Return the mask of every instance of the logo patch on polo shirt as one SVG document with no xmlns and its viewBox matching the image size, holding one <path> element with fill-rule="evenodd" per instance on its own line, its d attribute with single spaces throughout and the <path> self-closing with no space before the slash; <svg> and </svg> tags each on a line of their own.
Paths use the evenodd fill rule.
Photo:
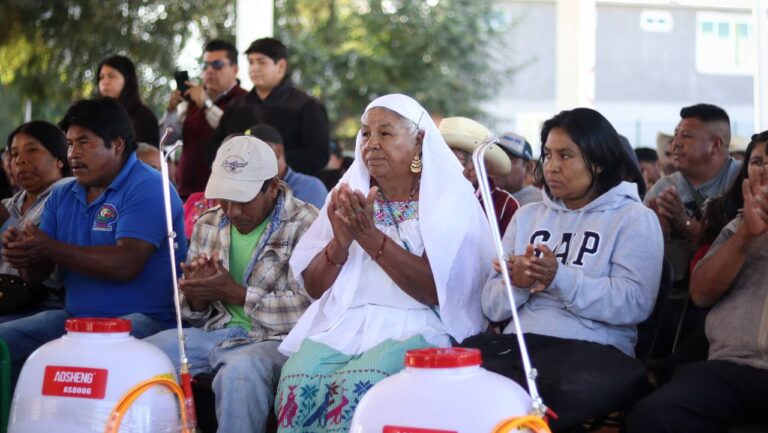
<svg viewBox="0 0 768 433">
<path fill-rule="evenodd" d="M 113 205 L 109 204 L 104 204 L 99 210 L 95 218 L 92 230 L 99 231 L 113 231 L 113 224 L 119 219 L 119 214 L 117 210 Z"/>
</svg>

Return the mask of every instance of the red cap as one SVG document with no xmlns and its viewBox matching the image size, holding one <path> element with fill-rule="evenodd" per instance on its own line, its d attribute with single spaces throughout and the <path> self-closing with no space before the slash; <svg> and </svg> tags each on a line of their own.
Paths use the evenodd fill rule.
<svg viewBox="0 0 768 433">
<path fill-rule="evenodd" d="M 428 348 L 408 351 L 405 358 L 405 363 L 407 367 L 425 368 L 452 368 L 459 367 L 476 366 L 482 363 L 481 353 L 479 349 L 467 348 Z"/>
<path fill-rule="evenodd" d="M 71 318 L 66 320 L 65 325 L 65 329 L 71 332 L 94 333 L 115 333 L 130 332 L 132 328 L 131 321 L 127 319 L 111 318 Z"/>
</svg>

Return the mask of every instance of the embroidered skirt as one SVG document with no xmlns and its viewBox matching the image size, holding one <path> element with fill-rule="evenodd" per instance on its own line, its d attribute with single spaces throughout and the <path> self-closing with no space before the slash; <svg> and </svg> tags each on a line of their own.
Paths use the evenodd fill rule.
<svg viewBox="0 0 768 433">
<path fill-rule="evenodd" d="M 279 433 L 344 433 L 348 432 L 352 416 L 361 398 L 375 383 L 404 369 L 404 356 L 408 350 L 432 347 L 420 334 L 404 341 L 386 340 L 365 352 L 357 355 L 346 355 L 324 344 L 307 339 L 302 342 L 299 350 L 290 357 L 283 367 L 275 402 Z"/>
</svg>

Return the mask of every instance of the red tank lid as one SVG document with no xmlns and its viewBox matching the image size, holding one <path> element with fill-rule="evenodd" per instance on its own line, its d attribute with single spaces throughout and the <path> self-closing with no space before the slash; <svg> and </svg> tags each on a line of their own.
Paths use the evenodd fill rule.
<svg viewBox="0 0 768 433">
<path fill-rule="evenodd" d="M 480 349 L 468 348 L 426 348 L 424 349 L 411 350 L 406 353 L 405 364 L 408 367 L 423 368 L 449 368 L 473 366 L 481 365 L 482 359 Z"/>
<path fill-rule="evenodd" d="M 117 333 L 130 332 L 132 328 L 131 321 L 127 319 L 111 318 L 71 318 L 66 320 L 65 325 L 66 331 L 88 333 Z"/>
</svg>

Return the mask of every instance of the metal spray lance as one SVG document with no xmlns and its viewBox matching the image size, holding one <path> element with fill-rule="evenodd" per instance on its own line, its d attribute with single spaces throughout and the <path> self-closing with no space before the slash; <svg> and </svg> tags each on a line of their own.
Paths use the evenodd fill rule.
<svg viewBox="0 0 768 433">
<path fill-rule="evenodd" d="M 183 144 L 180 140 L 167 151 L 164 151 L 166 141 L 173 131 L 171 127 L 166 127 L 160 144 L 161 162 L 160 160 L 162 178 L 163 198 L 166 222 L 171 271 L 173 284 L 174 302 L 180 359 L 180 375 L 179 380 L 184 396 L 184 404 L 186 408 L 188 422 L 184 428 L 191 432 L 197 426 L 194 401 L 188 360 L 186 356 L 183 333 L 176 261 L 175 249 L 177 245 L 175 239 L 177 235 L 173 229 L 172 211 L 170 197 L 170 184 L 168 166 L 168 158 Z"/>
<path fill-rule="evenodd" d="M 534 414 L 539 417 L 543 417 L 548 411 L 538 391 L 535 380 L 537 375 L 536 369 L 532 367 L 519 320 L 513 294 L 509 273 L 505 264 L 507 257 L 504 252 L 489 183 L 484 158 L 485 151 L 499 141 L 495 135 L 489 135 L 473 152 L 473 162 L 477 172 L 478 182 L 486 214 L 492 233 L 503 279 L 506 289 L 512 313 L 512 321 L 514 325 L 523 365 L 529 393 L 532 400 Z"/>
</svg>

